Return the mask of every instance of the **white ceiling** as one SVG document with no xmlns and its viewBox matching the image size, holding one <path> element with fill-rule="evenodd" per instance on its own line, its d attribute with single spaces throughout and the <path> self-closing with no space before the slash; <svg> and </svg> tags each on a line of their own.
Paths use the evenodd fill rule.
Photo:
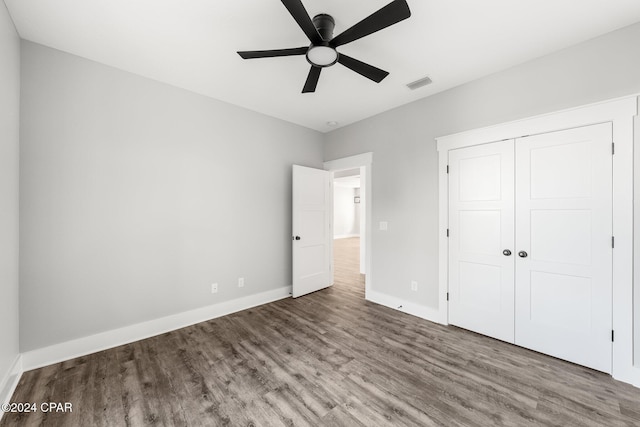
<svg viewBox="0 0 640 427">
<path fill-rule="evenodd" d="M 279 0 L 4 0 L 22 38 L 100 62 L 105 64 L 324 132 L 333 130 L 326 122 L 336 121 L 342 126 L 614 30 L 640 21 L 640 0 L 407 0 L 413 15 L 403 22 L 339 48 L 341 52 L 390 72 L 386 79 L 376 84 L 338 64 L 322 71 L 316 94 L 301 94 L 309 68 L 304 56 L 243 60 L 236 54 L 236 50 L 259 50 L 305 46 L 309 41 Z M 336 20 L 335 36 L 392 0 L 302 0 L 309 14 L 330 13 Z M 433 81 L 432 85 L 411 92 L 405 85 L 428 75 Z"/>
</svg>

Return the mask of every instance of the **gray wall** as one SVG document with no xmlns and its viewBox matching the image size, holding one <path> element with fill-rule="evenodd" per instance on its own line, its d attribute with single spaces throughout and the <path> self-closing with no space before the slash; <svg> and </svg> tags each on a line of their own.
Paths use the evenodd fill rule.
<svg viewBox="0 0 640 427">
<path fill-rule="evenodd" d="M 640 92 L 640 23 L 584 43 L 395 109 L 328 134 L 325 139 L 325 161 L 366 152 L 373 152 L 372 182 L 373 188 L 373 223 L 372 256 L 373 290 L 431 307 L 438 307 L 438 185 L 436 137 L 553 111 Z M 378 221 L 389 221 L 389 231 L 378 231 Z M 419 293 L 410 292 L 411 279 L 419 282 Z"/>
<path fill-rule="evenodd" d="M 341 237 L 360 234 L 360 204 L 354 203 L 354 197 L 359 194 L 359 189 L 351 187 L 343 187 L 334 184 L 334 202 L 333 207 L 334 213 L 333 217 L 334 221 L 333 225 L 334 237 Z"/>
<path fill-rule="evenodd" d="M 2 328 L 0 335 L 0 404 L 3 400 L 2 382 L 6 377 L 11 366 L 18 355 L 19 333 L 18 322 L 18 187 L 20 76 L 20 44 L 18 36 L 3 1 L 0 5 L 0 324 Z"/>
<path fill-rule="evenodd" d="M 291 164 L 323 168 L 322 134 L 26 41 L 22 41 L 21 178 L 21 266 L 20 337 L 24 351 L 256 293 L 291 285 Z M 219 294 L 210 294 L 210 283 L 219 283 Z M 237 277 L 245 277 L 245 288 L 237 288 Z"/>
</svg>

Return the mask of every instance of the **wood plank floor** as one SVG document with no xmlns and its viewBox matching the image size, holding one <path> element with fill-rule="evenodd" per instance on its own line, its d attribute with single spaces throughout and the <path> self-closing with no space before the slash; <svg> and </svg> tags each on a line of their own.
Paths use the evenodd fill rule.
<svg viewBox="0 0 640 427">
<path fill-rule="evenodd" d="M 640 426 L 640 390 L 613 380 L 610 376 L 453 327 L 440 326 L 364 301 L 364 285 L 358 270 L 358 238 L 335 241 L 336 278 L 334 287 L 294 300 L 286 299 L 145 340 L 24 373 L 12 402 L 73 402 L 73 413 L 5 414 L 0 426 L 134 426 L 151 425 L 184 426 L 477 426 Z"/>
</svg>

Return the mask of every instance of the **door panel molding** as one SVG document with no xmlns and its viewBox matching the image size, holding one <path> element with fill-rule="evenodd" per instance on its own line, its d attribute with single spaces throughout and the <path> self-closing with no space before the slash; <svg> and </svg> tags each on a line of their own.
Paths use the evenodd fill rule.
<svg viewBox="0 0 640 427">
<path fill-rule="evenodd" d="M 453 324 L 494 338 L 514 343 L 514 256 L 503 254 L 504 249 L 514 252 L 514 140 L 493 143 L 449 151 L 449 267 L 449 321 Z"/>
<path fill-rule="evenodd" d="M 516 259 L 515 278 L 515 344 L 611 374 L 612 286 L 612 249 L 611 245 L 612 225 L 612 123 L 594 125 L 522 138 L 515 141 L 516 175 L 516 205 L 515 214 L 517 251 L 528 251 L 528 257 Z"/>
<path fill-rule="evenodd" d="M 331 181 L 331 174 L 324 170 L 293 165 L 292 170 L 292 275 L 293 282 L 292 289 L 292 296 L 296 298 L 327 287 L 333 285 L 332 262 L 332 246 L 333 240 L 331 222 L 332 224 L 333 207 Z"/>
</svg>

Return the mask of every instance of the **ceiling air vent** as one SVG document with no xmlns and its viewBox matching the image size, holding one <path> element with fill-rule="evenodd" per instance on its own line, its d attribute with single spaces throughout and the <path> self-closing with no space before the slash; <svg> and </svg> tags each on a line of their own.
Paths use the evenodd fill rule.
<svg viewBox="0 0 640 427">
<path fill-rule="evenodd" d="M 423 78 L 418 80 L 411 83 L 407 84 L 407 87 L 412 90 L 414 90 L 432 83 L 432 81 L 429 77 L 425 77 Z"/>
</svg>

